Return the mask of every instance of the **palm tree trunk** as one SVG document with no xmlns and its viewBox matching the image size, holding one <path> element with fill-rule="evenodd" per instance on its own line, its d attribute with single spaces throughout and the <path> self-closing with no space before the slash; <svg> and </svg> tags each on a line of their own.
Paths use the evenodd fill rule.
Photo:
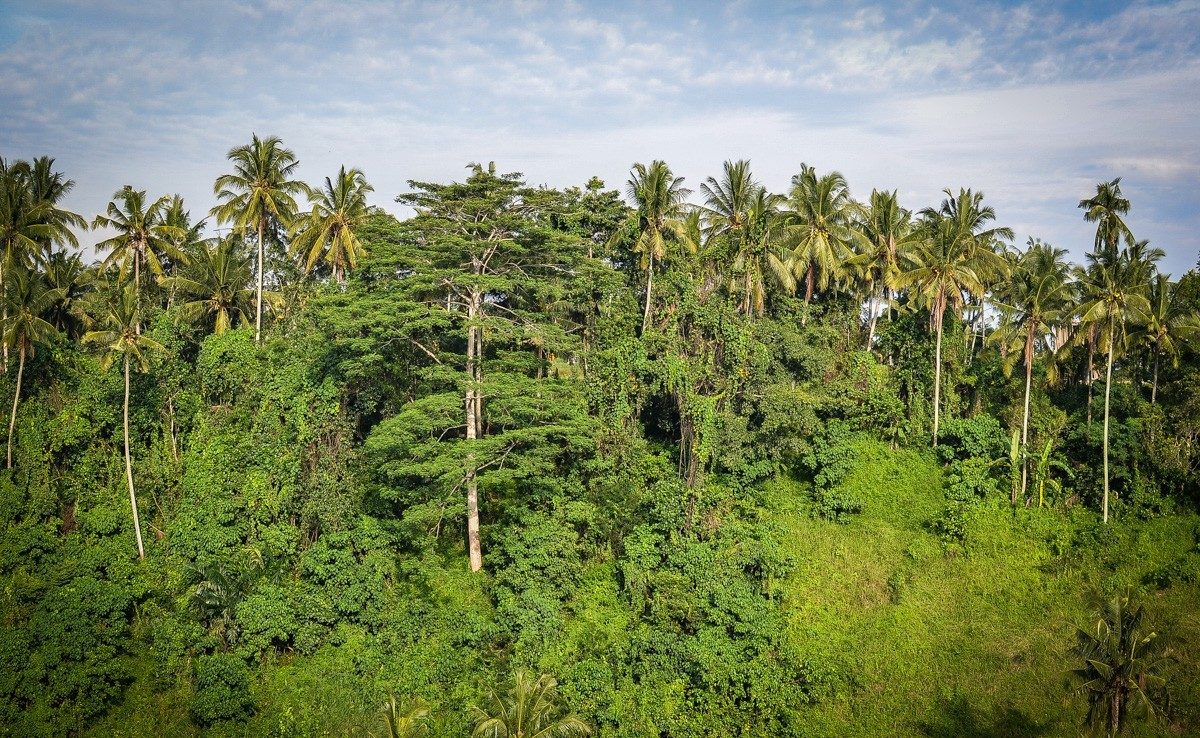
<svg viewBox="0 0 1200 738">
<path fill-rule="evenodd" d="M 933 447 L 936 448 L 938 444 L 938 439 L 940 404 L 941 351 L 942 341 L 942 327 L 944 314 L 944 310 L 939 313 L 937 318 L 936 333 L 935 364 L 935 382 L 933 402 Z"/>
<path fill-rule="evenodd" d="M 872 349 L 878 315 L 877 314 L 877 303 L 878 299 L 874 294 L 868 302 L 870 312 L 870 316 L 868 338 L 866 349 L 868 352 Z M 881 288 L 880 293 L 883 293 Z"/>
<path fill-rule="evenodd" d="M 0 325 L 7 325 L 8 321 L 8 301 L 3 299 L 5 295 L 4 286 L 4 273 L 3 268 L 6 257 L 7 250 L 0 252 L 0 299 L 3 303 L 2 321 Z M 0 357 L 0 363 L 5 374 L 7 374 L 9 353 L 7 342 L 0 345 L 0 351 L 2 351 L 2 357 Z"/>
<path fill-rule="evenodd" d="M 647 271 L 647 285 L 642 327 L 642 335 L 647 330 L 652 298 L 654 263 L 654 257 L 653 250 L 650 250 Z"/>
<path fill-rule="evenodd" d="M 1088 354 L 1086 382 L 1087 386 L 1087 424 L 1089 428 L 1092 422 L 1093 373 L 1095 345 L 1094 337 L 1089 334 L 1088 341 Z"/>
<path fill-rule="evenodd" d="M 1156 350 L 1154 357 L 1153 374 L 1152 384 L 1151 401 L 1152 405 L 1156 404 L 1156 396 L 1159 368 L 1159 355 Z"/>
<path fill-rule="evenodd" d="M 1114 348 L 1113 344 L 1115 329 L 1110 322 L 1110 330 L 1104 412 L 1103 447 L 1103 469 L 1104 477 L 1103 500 L 1103 522 L 1108 523 L 1109 493 L 1110 489 L 1109 472 L 1109 431 L 1110 397 Z"/>
<path fill-rule="evenodd" d="M 140 527 L 140 520 L 133 479 L 130 449 L 129 418 L 130 372 L 129 359 L 127 355 L 124 360 L 124 392 L 123 415 L 124 437 L 124 453 L 127 483 L 129 492 L 139 558 L 141 561 L 145 558 L 143 542 Z"/>
<path fill-rule="evenodd" d="M 1026 500 L 1028 476 L 1028 428 L 1029 424 L 1032 366 L 1032 355 L 1033 325 L 1027 327 L 1027 336 L 1025 358 L 1025 374 L 1024 405 L 1022 425 L 1022 434 L 1021 449 L 1024 455 L 1022 463 L 1021 499 Z M 1014 498 L 1012 501 L 1015 506 L 1019 500 Z"/>
<path fill-rule="evenodd" d="M 262 307 L 264 276 L 264 258 L 265 254 L 264 235 L 264 230 L 265 224 L 263 219 L 259 219 L 258 227 L 257 283 L 256 306 L 255 333 L 255 341 L 257 345 L 261 339 L 261 329 Z"/>
<path fill-rule="evenodd" d="M 19 349 L 19 365 L 10 420 L 7 444 L 7 468 L 12 469 L 12 457 L 13 439 L 15 431 L 15 424 L 20 396 L 22 379 L 26 352 L 23 341 Z"/>
</svg>

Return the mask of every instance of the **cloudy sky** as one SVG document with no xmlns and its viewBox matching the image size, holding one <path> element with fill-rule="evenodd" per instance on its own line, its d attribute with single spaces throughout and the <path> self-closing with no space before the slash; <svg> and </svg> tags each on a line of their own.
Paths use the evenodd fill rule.
<svg viewBox="0 0 1200 738">
<path fill-rule="evenodd" d="M 345 164 L 362 168 L 376 189 L 374 203 L 402 214 L 393 199 L 412 180 L 461 178 L 467 162 L 495 160 L 504 171 L 522 171 L 531 182 L 567 187 L 595 175 L 621 187 L 632 162 L 663 158 L 694 187 L 727 159 L 750 158 L 760 181 L 781 192 L 802 162 L 843 172 L 859 198 L 874 188 L 899 189 L 903 204 L 915 209 L 938 202 L 942 187 L 979 188 L 1022 242 L 1032 234 L 1082 255 L 1094 233 L 1075 206 L 1100 180 L 1120 176 L 1134 207 L 1128 219 L 1136 235 L 1168 251 L 1165 269 L 1178 275 L 1196 263 L 1200 249 L 1200 1 L 1063 3 L 895 2 L 568 3 L 521 0 L 512 3 L 220 2 L 0 2 L 0 157 L 52 156 L 79 185 L 67 205 L 91 218 L 123 184 L 184 196 L 195 215 L 212 207 L 211 183 L 225 168 L 224 154 L 256 133 L 278 135 L 301 159 L 300 176 L 314 182 Z"/>
</svg>

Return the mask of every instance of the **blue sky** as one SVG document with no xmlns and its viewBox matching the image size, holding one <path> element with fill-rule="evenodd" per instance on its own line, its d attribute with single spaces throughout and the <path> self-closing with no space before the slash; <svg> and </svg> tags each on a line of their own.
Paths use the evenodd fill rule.
<svg viewBox="0 0 1200 738">
<path fill-rule="evenodd" d="M 183 195 L 196 215 L 212 206 L 211 181 L 225 170 L 224 154 L 254 133 L 279 135 L 299 155 L 301 177 L 315 182 L 345 164 L 362 168 L 376 189 L 374 203 L 403 215 L 393 200 L 408 181 L 460 178 L 468 162 L 493 160 L 505 171 L 523 171 L 531 182 L 566 187 L 595 175 L 621 187 L 632 162 L 663 158 L 694 187 L 727 159 L 750 158 L 761 181 L 781 192 L 802 162 L 843 172 L 860 199 L 874 188 L 899 189 L 904 205 L 915 209 L 938 202 L 943 187 L 980 189 L 1021 242 L 1033 234 L 1080 255 L 1091 245 L 1092 231 L 1075 206 L 1100 180 L 1122 175 L 1134 231 L 1169 253 L 1164 268 L 1178 275 L 1196 263 L 1200 249 L 1200 0 L 1145 3 L 805 2 L 568 3 L 527 0 L 506 3 L 226 2 L 0 2 L 0 157 L 54 156 L 78 185 L 67 205 L 91 218 L 121 185 Z"/>
</svg>

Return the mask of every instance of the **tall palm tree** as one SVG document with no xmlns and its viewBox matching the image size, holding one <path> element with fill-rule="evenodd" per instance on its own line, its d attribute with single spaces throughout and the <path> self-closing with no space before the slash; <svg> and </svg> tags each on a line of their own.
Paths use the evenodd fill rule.
<svg viewBox="0 0 1200 738">
<path fill-rule="evenodd" d="M 252 278 L 251 259 L 242 248 L 240 237 L 232 234 L 224 239 L 212 239 L 193 249 L 190 262 L 178 276 L 163 279 L 164 285 L 178 292 L 184 301 L 178 308 L 183 318 L 191 322 L 210 321 L 214 332 L 219 335 L 231 328 L 236 320 L 249 324 L 249 313 L 253 308 L 256 293 L 249 287 Z M 268 292 L 267 299 L 274 301 L 277 296 Z"/>
<path fill-rule="evenodd" d="M 1027 250 L 1020 256 L 1010 281 L 999 292 L 996 306 L 1005 320 L 997 333 L 997 341 L 1019 343 L 1021 349 L 1010 353 L 1004 367 L 1009 370 L 1017 357 L 1021 358 L 1025 371 L 1025 382 L 1021 436 L 1021 446 L 1023 458 L 1020 494 L 1024 500 L 1028 484 L 1028 436 L 1033 359 L 1037 345 L 1046 341 L 1053 330 L 1071 315 L 1075 302 L 1075 293 L 1070 280 L 1071 265 L 1066 261 L 1066 251 L 1030 238 Z M 1017 492 L 1014 487 L 1012 502 L 1018 504 Z"/>
<path fill-rule="evenodd" d="M 901 207 L 895 192 L 872 190 L 868 206 L 859 210 L 856 227 L 865 236 L 865 242 L 851 261 L 857 264 L 864 278 L 871 296 L 869 304 L 869 323 L 867 349 L 872 348 L 878 314 L 878 300 L 889 304 L 889 292 L 894 289 L 901 264 L 907 253 L 918 241 L 912 221 L 911 212 Z"/>
<path fill-rule="evenodd" d="M 66 178 L 64 174 L 54 170 L 54 158 L 42 156 L 35 159 L 28 166 L 29 185 L 33 202 L 45 204 L 39 221 L 46 226 L 48 232 L 40 240 L 43 252 L 42 258 L 49 255 L 50 248 L 55 244 L 78 248 L 78 240 L 72 229 L 86 229 L 87 221 L 81 216 L 59 206 L 60 201 L 74 189 L 76 181 Z"/>
<path fill-rule="evenodd" d="M 503 694 L 492 692 L 488 709 L 472 708 L 476 723 L 471 738 L 540 738 L 586 736 L 591 734 L 591 728 L 574 714 L 567 713 L 560 703 L 556 680 L 548 674 L 542 674 L 536 680 L 523 670 L 518 670 L 513 677 L 511 687 Z"/>
<path fill-rule="evenodd" d="M 987 276 L 1003 273 L 1005 261 L 990 248 L 991 231 L 976 229 L 986 218 L 966 218 L 944 204 L 941 210 L 925 209 L 920 227 L 920 241 L 908 254 L 907 263 L 895 279 L 896 288 L 914 287 L 918 297 L 930 310 L 931 327 L 936 334 L 935 351 L 935 380 L 933 402 L 933 445 L 937 447 L 940 418 L 941 357 L 944 316 L 947 309 L 961 310 L 967 295 L 982 296 L 986 288 Z"/>
<path fill-rule="evenodd" d="M 1133 234 L 1122 218 L 1130 211 L 1130 201 L 1122 195 L 1119 177 L 1107 182 L 1101 182 L 1096 185 L 1096 194 L 1079 202 L 1078 207 L 1084 210 L 1084 217 L 1087 222 L 1095 222 L 1097 226 L 1094 244 L 1094 253 L 1106 252 L 1115 254 L 1122 239 L 1129 247 L 1134 244 Z"/>
<path fill-rule="evenodd" d="M 45 314 L 46 319 L 59 331 L 74 339 L 80 338 L 88 319 L 82 303 L 92 288 L 92 273 L 84 263 L 82 257 L 76 253 L 69 254 L 63 251 L 54 251 L 44 263 L 44 275 L 50 288 L 58 291 L 54 302 Z"/>
<path fill-rule="evenodd" d="M 639 163 L 633 165 L 625 192 L 636 210 L 631 214 L 629 226 L 634 230 L 633 252 L 641 255 L 641 265 L 646 271 L 646 293 L 643 314 L 642 333 L 647 329 L 652 302 L 654 269 L 656 262 L 661 263 L 668 255 L 668 244 L 676 244 L 693 251 L 697 246 L 688 238 L 686 227 L 682 219 L 686 199 L 691 191 L 683 187 L 683 177 L 675 177 L 665 162 L 655 159 L 649 166 Z"/>
<path fill-rule="evenodd" d="M 140 521 L 132 471 L 129 424 L 130 371 L 133 366 L 143 373 L 149 369 L 149 356 L 150 352 L 165 353 L 166 349 L 159 343 L 140 333 L 141 314 L 139 297 L 135 286 L 131 284 L 117 289 L 110 297 L 105 314 L 98 321 L 101 330 L 89 331 L 83 338 L 84 343 L 95 344 L 100 352 L 101 366 L 107 370 L 119 357 L 123 363 L 124 381 L 123 419 L 125 468 L 139 558 L 144 560 L 145 554 L 141 532 Z"/>
<path fill-rule="evenodd" d="M 159 278 L 164 277 L 163 258 L 167 257 L 179 261 L 186 261 L 186 256 L 176 244 L 183 235 L 181 227 L 166 223 L 165 213 L 171 201 L 166 195 L 147 203 L 146 191 L 134 189 L 127 185 L 115 193 L 106 210 L 106 214 L 96 216 L 91 225 L 93 229 L 107 228 L 115 230 L 116 234 L 98 243 L 96 248 L 109 251 L 103 266 L 119 265 L 119 279 L 123 280 L 131 271 L 134 289 L 141 290 L 141 275 L 143 265 Z"/>
<path fill-rule="evenodd" d="M 37 344 L 48 342 L 57 332 L 53 326 L 41 317 L 59 297 L 59 291 L 48 287 L 41 275 L 26 267 L 19 267 L 10 271 L 9 278 L 5 286 L 4 300 L 8 310 L 8 316 L 3 327 L 3 345 L 18 354 L 18 369 L 10 418 L 7 443 L 7 468 L 12 468 L 12 452 L 17 412 L 21 394 L 21 386 L 26 358 L 32 355 Z"/>
<path fill-rule="evenodd" d="M 1102 333 L 1102 347 L 1107 350 L 1103 443 L 1103 520 L 1107 524 L 1110 492 L 1109 465 L 1109 444 L 1110 402 L 1113 364 L 1115 355 L 1120 349 L 1118 342 L 1124 345 L 1128 323 L 1137 321 L 1149 312 L 1150 306 L 1144 294 L 1146 285 L 1140 282 L 1141 269 L 1130 261 L 1127 254 L 1123 254 L 1109 264 L 1095 255 L 1088 255 L 1093 264 L 1086 274 L 1084 286 L 1086 302 L 1079 308 L 1080 321 L 1085 326 L 1097 326 Z"/>
<path fill-rule="evenodd" d="M 1123 731 L 1136 708 L 1154 716 L 1162 711 L 1160 698 L 1165 696 L 1166 681 L 1160 673 L 1170 654 L 1155 631 L 1146 632 L 1143 607 L 1130 608 L 1128 597 L 1118 596 L 1106 602 L 1093 629 L 1078 629 L 1075 652 L 1083 664 L 1072 672 L 1082 682 L 1081 691 L 1085 692 L 1089 703 L 1087 722 L 1103 730 L 1106 736 L 1115 737 Z"/>
<path fill-rule="evenodd" d="M 1150 284 L 1148 299 L 1149 308 L 1145 316 L 1144 325 L 1140 327 L 1139 334 L 1153 355 L 1153 376 L 1151 394 L 1151 405 L 1156 403 L 1160 359 L 1168 358 L 1174 367 L 1178 367 L 1181 342 L 1200 340 L 1200 317 L 1187 302 L 1179 297 L 1168 275 L 1158 274 Z"/>
<path fill-rule="evenodd" d="M 358 259 L 366 254 L 355 233 L 368 215 L 367 194 L 373 191 L 361 170 L 353 168 L 348 171 L 342 165 L 334 181 L 327 177 L 323 189 L 309 194 L 313 209 L 310 213 L 295 220 L 292 227 L 292 249 L 303 256 L 306 272 L 310 271 L 322 255 L 332 269 L 334 279 L 340 283 L 345 283 L 346 270 L 357 266 Z"/>
<path fill-rule="evenodd" d="M 710 177 L 700 187 L 705 196 L 705 204 L 699 208 L 708 242 L 722 246 L 721 258 L 730 260 L 737 284 L 731 285 L 733 293 L 742 293 L 739 308 L 746 315 L 762 314 L 765 303 L 765 277 L 770 272 L 780 273 L 784 267 L 771 252 L 781 229 L 780 208 L 786 198 L 770 193 L 753 179 L 748 160 L 726 161 L 721 180 Z"/>
<path fill-rule="evenodd" d="M 226 156 L 233 163 L 234 173 L 220 175 L 213 185 L 219 204 L 211 211 L 218 221 L 232 223 L 235 230 L 244 234 L 252 230 L 257 230 L 258 248 L 256 272 L 257 286 L 255 317 L 255 341 L 260 342 L 261 336 L 265 251 L 265 241 L 269 227 L 276 225 L 283 228 L 289 227 L 297 210 L 296 197 L 308 193 L 309 189 L 306 184 L 292 178 L 299 161 L 292 151 L 283 147 L 280 139 L 274 136 L 261 139 L 253 133 L 251 143 L 231 149 Z"/>
<path fill-rule="evenodd" d="M 802 164 L 802 172 L 793 177 L 788 201 L 792 214 L 788 237 L 793 247 L 793 265 L 804 274 L 806 304 L 810 303 L 816 288 L 826 289 L 833 278 L 841 273 L 844 264 L 864 238 L 852 225 L 856 208 L 843 175 L 835 170 L 818 178 L 814 168 Z"/>
<path fill-rule="evenodd" d="M 926 218 L 935 213 L 954 222 L 960 238 L 966 240 L 966 255 L 973 262 L 977 275 L 985 287 L 978 295 L 967 294 L 965 304 L 971 306 L 974 317 L 971 323 L 972 327 L 967 336 L 966 348 L 970 349 L 986 315 L 986 296 L 991 287 L 1007 274 L 1010 264 L 1001 254 L 1003 243 L 1013 239 L 1015 233 L 1008 227 L 988 227 L 989 223 L 995 220 L 996 215 L 993 208 L 983 204 L 984 193 L 961 187 L 957 196 L 949 188 L 942 190 L 946 196 L 937 212 L 932 208 L 924 208 L 921 215 Z M 973 298 L 978 298 L 979 303 L 974 305 Z"/>
</svg>

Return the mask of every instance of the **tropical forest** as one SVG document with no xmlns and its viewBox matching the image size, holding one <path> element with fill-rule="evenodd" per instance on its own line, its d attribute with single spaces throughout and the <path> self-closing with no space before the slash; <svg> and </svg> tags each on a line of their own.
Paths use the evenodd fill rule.
<svg viewBox="0 0 1200 738">
<path fill-rule="evenodd" d="M 384 736 L 691 738 L 798 736 L 1176 736 L 1200 734 L 1200 274 L 1162 272 L 1163 250 L 1127 225 L 1132 203 L 1115 177 L 1078 191 L 1078 218 L 1095 242 L 1057 245 L 1011 229 L 980 190 L 952 185 L 934 202 L 903 202 L 899 191 L 854 191 L 842 174 L 800 162 L 786 191 L 770 191 L 747 160 L 731 160 L 702 181 L 686 181 L 661 160 L 632 163 L 627 180 L 551 188 L 486 160 L 382 196 L 395 207 L 370 206 L 367 175 L 349 165 L 314 183 L 298 178 L 299 152 L 272 135 L 233 141 L 208 203 L 127 184 L 98 212 L 73 212 L 63 201 L 77 183 L 49 157 L 0 159 L 0 271 L 6 459 L 0 484 L 0 734 L 16 736 Z"/>
</svg>

